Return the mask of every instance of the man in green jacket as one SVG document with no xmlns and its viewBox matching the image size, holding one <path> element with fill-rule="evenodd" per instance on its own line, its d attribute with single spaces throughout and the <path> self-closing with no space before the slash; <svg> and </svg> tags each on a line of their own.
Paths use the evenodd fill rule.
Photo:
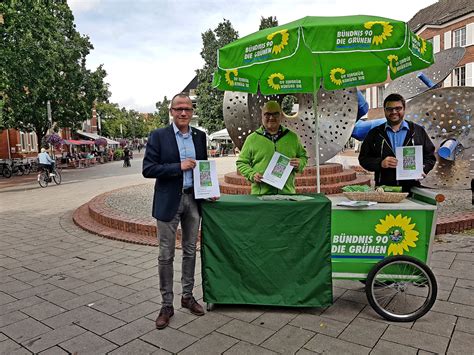
<svg viewBox="0 0 474 355">
<path fill-rule="evenodd" d="M 255 195 L 276 194 L 296 194 L 294 179 L 295 179 L 295 172 L 302 172 L 307 162 L 307 154 L 301 143 L 299 138 L 296 134 L 280 124 L 282 116 L 281 108 L 278 102 L 274 101 L 268 101 L 262 108 L 262 126 L 247 137 L 243 146 L 236 164 L 239 172 L 252 183 L 251 194 Z M 263 174 L 276 151 L 290 158 L 290 163 L 294 168 L 282 190 L 276 188 L 263 182 L 262 181 Z"/>
</svg>

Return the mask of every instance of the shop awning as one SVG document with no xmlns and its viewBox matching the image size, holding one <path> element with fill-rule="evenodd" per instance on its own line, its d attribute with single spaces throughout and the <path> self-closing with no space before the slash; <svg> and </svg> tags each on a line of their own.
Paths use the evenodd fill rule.
<svg viewBox="0 0 474 355">
<path fill-rule="evenodd" d="M 93 141 L 81 140 L 64 140 L 64 144 L 73 145 L 93 145 L 94 143 Z"/>
<path fill-rule="evenodd" d="M 85 132 L 83 131 L 77 130 L 76 132 L 80 135 L 84 137 L 96 140 L 96 139 L 101 138 L 105 138 L 107 142 L 108 145 L 120 145 L 120 142 L 104 137 L 94 133 Z"/>
</svg>

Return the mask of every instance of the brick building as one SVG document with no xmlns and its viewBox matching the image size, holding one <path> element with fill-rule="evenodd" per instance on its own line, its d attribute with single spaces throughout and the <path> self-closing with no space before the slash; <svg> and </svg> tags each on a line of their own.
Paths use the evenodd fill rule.
<svg viewBox="0 0 474 355">
<path fill-rule="evenodd" d="M 465 47 L 466 51 L 464 57 L 458 65 L 446 79 L 443 84 L 444 87 L 455 86 L 474 86 L 474 80 L 473 76 L 474 66 L 474 0 L 440 0 L 435 3 L 417 12 L 408 23 L 411 30 L 421 37 L 430 41 L 433 45 L 434 53 L 457 46 Z M 384 89 L 388 83 L 382 83 L 375 86 L 365 86 L 359 88 L 365 96 L 369 106 L 368 119 L 384 117 L 383 109 Z"/>
</svg>

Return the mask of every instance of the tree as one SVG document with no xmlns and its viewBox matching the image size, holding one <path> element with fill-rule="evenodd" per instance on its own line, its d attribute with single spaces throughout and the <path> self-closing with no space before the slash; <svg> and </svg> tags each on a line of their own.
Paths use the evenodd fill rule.
<svg viewBox="0 0 474 355">
<path fill-rule="evenodd" d="M 197 98 L 197 114 L 199 118 L 199 124 L 208 130 L 208 132 L 215 132 L 225 127 L 222 106 L 224 93 L 216 89 L 212 89 L 212 75 L 217 67 L 217 50 L 227 44 L 238 38 L 238 32 L 234 30 L 229 20 L 224 19 L 213 31 L 210 29 L 202 33 L 203 46 L 201 55 L 205 63 L 202 69 L 197 70 L 198 80 L 198 85 L 196 90 Z"/>
<path fill-rule="evenodd" d="M 65 0 L 40 1 L 36 0 L 25 0 L 23 1 L 10 1 L 0 3 L 0 11 L 4 16 L 4 25 L 0 27 L 0 36 L 2 40 L 2 54 L 0 58 L 0 73 L 3 79 L 0 83 L 0 92 L 4 92 L 5 101 L 3 110 L 5 126 L 36 132 L 39 143 L 50 127 L 47 112 L 47 101 L 51 104 L 53 122 L 59 127 L 77 128 L 85 118 L 90 117 L 93 101 L 106 101 L 109 95 L 108 85 L 103 82 L 107 72 L 101 66 L 94 71 L 86 69 L 86 57 L 93 48 L 87 36 L 82 36 L 76 31 L 72 13 Z"/>
<path fill-rule="evenodd" d="M 170 102 L 167 98 L 167 96 L 164 96 L 163 101 L 158 101 L 155 105 L 157 112 L 157 120 L 158 118 L 159 127 L 165 126 L 169 124 L 169 108 Z"/>
<path fill-rule="evenodd" d="M 278 21 L 276 17 L 275 16 L 271 16 L 264 18 L 262 15 L 260 24 L 259 29 L 260 30 L 273 27 L 277 27 L 278 25 Z"/>
</svg>

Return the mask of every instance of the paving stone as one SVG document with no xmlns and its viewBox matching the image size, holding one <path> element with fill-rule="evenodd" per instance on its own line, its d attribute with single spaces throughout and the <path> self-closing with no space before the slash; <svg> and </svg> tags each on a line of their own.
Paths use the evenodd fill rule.
<svg viewBox="0 0 474 355">
<path fill-rule="evenodd" d="M 92 293 L 84 294 L 86 295 L 77 296 L 67 301 L 63 302 L 59 302 L 59 306 L 60 305 L 69 310 L 77 308 L 81 306 L 85 306 L 103 299 L 107 297 L 102 294 L 101 294 L 94 292 L 90 292 Z"/>
<path fill-rule="evenodd" d="M 474 306 L 474 291 L 470 289 L 458 287 L 454 287 L 454 288 L 449 299 L 450 302 L 459 303 L 465 305 Z"/>
<path fill-rule="evenodd" d="M 141 279 L 132 276 L 120 274 L 106 279 L 108 281 L 121 286 L 127 286 L 131 284 L 135 283 L 141 280 Z"/>
<path fill-rule="evenodd" d="M 290 325 L 286 325 L 269 338 L 262 343 L 261 346 L 269 349 L 279 353 L 292 354 L 294 353 L 311 339 L 315 334 L 314 332 Z"/>
<path fill-rule="evenodd" d="M 93 302 L 89 305 L 88 306 L 101 312 L 111 315 L 115 313 L 119 312 L 132 306 L 132 305 L 122 300 L 115 299 L 115 298 L 108 297 L 102 296 L 105 297 L 97 301 Z"/>
<path fill-rule="evenodd" d="M 338 299 L 338 300 L 321 314 L 321 316 L 337 320 L 343 322 L 351 322 L 360 312 L 364 307 L 364 305 L 359 303 L 354 302 L 350 302 L 342 299 Z"/>
<path fill-rule="evenodd" d="M 152 302 L 146 301 L 128 308 L 114 314 L 113 317 L 129 322 L 152 313 L 158 313 L 161 307 L 162 306 Z"/>
<path fill-rule="evenodd" d="M 474 319 L 474 307 L 467 305 L 462 305 L 462 304 L 443 301 L 437 300 L 431 310 L 434 311 L 452 315 L 459 316 L 467 318 Z"/>
<path fill-rule="evenodd" d="M 343 354 L 369 354 L 371 349 L 363 346 L 348 342 L 343 340 L 330 337 L 323 334 L 318 334 L 310 340 L 305 346 L 305 348 L 318 353 Z"/>
<path fill-rule="evenodd" d="M 450 337 L 451 336 L 457 321 L 457 317 L 436 312 L 430 311 L 422 317 L 415 321 L 412 329 L 427 333 L 438 335 L 446 337 Z"/>
<path fill-rule="evenodd" d="M 440 261 L 452 263 L 454 260 L 456 256 L 456 253 L 452 252 L 446 252 L 434 251 L 431 256 L 431 260 L 436 261 Z"/>
<path fill-rule="evenodd" d="M 355 302 L 357 303 L 361 303 L 365 305 L 368 304 L 367 297 L 365 293 L 365 291 L 349 290 L 345 290 L 345 291 L 341 296 L 341 298 L 347 301 Z"/>
<path fill-rule="evenodd" d="M 12 302 L 17 300 L 17 298 L 15 298 L 3 292 L 0 292 L 0 305 L 1 305 Z"/>
<path fill-rule="evenodd" d="M 20 343 L 25 340 L 47 332 L 52 329 L 43 324 L 31 318 L 28 318 L 11 324 L 7 326 L 0 328 L 0 331 L 12 339 Z"/>
<path fill-rule="evenodd" d="M 128 288 L 138 291 L 140 291 L 151 288 L 157 288 L 158 286 L 158 278 L 153 277 L 155 278 L 150 278 L 142 280 L 138 282 L 128 285 Z"/>
<path fill-rule="evenodd" d="M 474 289 L 474 280 L 472 280 L 458 279 L 456 282 L 456 286 L 459 287 L 471 289 Z"/>
<path fill-rule="evenodd" d="M 38 296 L 44 293 L 50 292 L 54 290 L 58 289 L 58 287 L 54 285 L 47 283 L 45 283 L 38 286 L 32 287 L 28 289 L 10 294 L 16 298 L 21 299 L 22 299 L 34 296 Z"/>
<path fill-rule="evenodd" d="M 179 328 L 179 330 L 194 336 L 200 338 L 212 332 L 232 320 L 232 318 L 225 316 L 215 312 L 209 312 L 204 315 L 206 316 L 198 317 L 183 326 Z"/>
<path fill-rule="evenodd" d="M 136 292 L 132 289 L 118 285 L 114 285 L 102 289 L 97 291 L 97 292 L 114 298 L 119 299 L 126 297 Z"/>
<path fill-rule="evenodd" d="M 436 276 L 437 286 L 438 284 L 438 290 L 444 290 L 451 291 L 456 283 L 457 278 L 442 276 Z"/>
<path fill-rule="evenodd" d="M 112 283 L 105 280 L 102 280 L 90 283 L 86 283 L 85 285 L 75 288 L 72 291 L 76 294 L 81 295 L 93 292 L 113 285 Z"/>
<path fill-rule="evenodd" d="M 237 306 L 234 305 L 215 305 L 214 311 L 229 317 L 239 319 L 246 322 L 251 322 L 261 316 L 264 312 L 262 307 Z"/>
<path fill-rule="evenodd" d="M 278 354 L 273 351 L 264 348 L 259 346 L 242 341 L 239 341 L 239 342 L 226 351 L 225 350 L 224 354 L 229 355 L 251 355 L 255 354 L 264 355 L 269 355 Z"/>
<path fill-rule="evenodd" d="M 282 309 L 278 309 L 274 310 L 273 309 L 264 313 L 259 317 L 252 322 L 252 324 L 264 327 L 276 331 L 280 329 L 287 324 L 298 315 L 299 315 L 299 311 Z"/>
<path fill-rule="evenodd" d="M 104 334 L 125 324 L 124 322 L 88 307 L 84 306 L 47 319 L 43 321 L 43 322 L 51 327 L 56 329 L 68 324 L 75 324 L 100 335 Z"/>
<path fill-rule="evenodd" d="M 388 325 L 378 322 L 362 318 L 356 318 L 342 333 L 338 338 L 354 343 L 373 348 L 377 342 L 384 332 L 387 329 Z"/>
<path fill-rule="evenodd" d="M 328 335 L 336 337 L 347 327 L 347 323 L 342 322 L 338 321 L 328 318 L 324 318 L 320 316 L 316 315 L 306 314 L 300 314 L 294 319 L 290 322 L 290 326 L 291 325 L 303 328 L 311 331 Z"/>
<path fill-rule="evenodd" d="M 458 331 L 455 331 L 451 339 L 447 353 L 448 354 L 468 354 L 473 352 L 474 336 L 473 334 L 466 333 Z"/>
<path fill-rule="evenodd" d="M 139 337 L 155 329 L 155 322 L 145 318 L 141 318 L 134 321 L 103 335 L 103 337 L 118 345 L 122 345 L 129 342 L 134 339 Z"/>
<path fill-rule="evenodd" d="M 73 293 L 63 289 L 57 288 L 57 289 L 40 294 L 40 297 L 53 303 L 59 304 L 68 301 L 73 298 L 77 297 L 77 295 Z"/>
<path fill-rule="evenodd" d="M 363 318 L 386 324 L 392 324 L 401 327 L 409 329 L 412 327 L 414 322 L 393 322 L 385 320 L 385 319 L 375 312 L 371 306 L 367 305 L 358 316 L 358 318 Z"/>
<path fill-rule="evenodd" d="M 456 325 L 455 330 L 458 331 L 474 334 L 474 320 L 472 319 L 465 318 L 459 317 Z"/>
<path fill-rule="evenodd" d="M 234 338 L 218 333 L 214 332 L 202 338 L 185 349 L 179 353 L 184 355 L 189 354 L 222 354 L 225 350 L 229 349 L 233 345 L 239 341 Z"/>
<path fill-rule="evenodd" d="M 70 353 L 74 354 L 75 353 L 83 355 L 86 354 L 96 355 L 97 354 L 104 354 L 114 350 L 117 346 L 91 332 L 85 332 L 73 338 L 59 344 L 60 347 L 66 350 Z"/>
<path fill-rule="evenodd" d="M 0 291 L 2 291 L 9 294 L 27 289 L 32 287 L 28 283 L 16 280 L 0 284 Z"/>
<path fill-rule="evenodd" d="M 371 352 L 370 355 L 387 355 L 391 354 L 396 355 L 396 354 L 411 355 L 418 355 L 418 349 L 414 348 L 400 344 L 383 340 L 381 338 Z"/>
<path fill-rule="evenodd" d="M 13 341 L 14 340 L 7 339 L 7 340 L 0 342 L 0 354 L 11 355 L 30 355 L 31 353 L 26 349 L 19 344 Z"/>
<path fill-rule="evenodd" d="M 161 330 L 156 329 L 140 337 L 143 340 L 156 346 L 172 353 L 177 353 L 181 351 L 189 346 L 198 340 L 198 338 L 169 327 Z"/>
<path fill-rule="evenodd" d="M 73 324 L 69 324 L 57 329 L 55 329 L 37 336 L 31 338 L 27 340 L 22 342 L 23 347 L 24 346 L 34 353 L 38 353 L 47 349 L 53 347 L 57 344 L 77 336 L 87 331 Z"/>
<path fill-rule="evenodd" d="M 127 344 L 124 345 L 108 353 L 110 355 L 120 355 L 141 354 L 172 354 L 165 351 L 143 341 L 138 339 L 136 339 Z"/>
<path fill-rule="evenodd" d="M 260 327 L 237 319 L 234 319 L 228 323 L 218 329 L 218 331 L 222 333 L 245 341 L 258 345 L 275 333 L 267 328 Z"/>
<path fill-rule="evenodd" d="M 136 292 L 128 296 L 121 299 L 123 301 L 131 304 L 134 305 L 141 303 L 145 301 L 152 301 L 156 300 L 159 302 L 154 302 L 160 304 L 161 296 L 157 296 L 160 294 L 158 288 L 150 288 L 137 292 Z"/>
<path fill-rule="evenodd" d="M 58 306 L 49 302 L 44 302 L 22 309 L 21 311 L 26 314 L 40 321 L 45 319 L 67 311 L 67 309 Z"/>
<path fill-rule="evenodd" d="M 449 342 L 449 338 L 436 335 L 434 335 L 411 329 L 407 329 L 392 325 L 390 325 L 386 332 L 383 334 L 382 339 L 409 346 L 437 353 L 444 353 L 446 349 Z"/>
<path fill-rule="evenodd" d="M 41 355 L 69 355 L 69 353 L 58 346 L 56 346 L 48 349 L 39 353 Z"/>
<path fill-rule="evenodd" d="M 21 273 L 17 273 L 11 276 L 14 278 L 20 281 L 25 282 L 31 281 L 42 277 L 43 275 L 37 272 L 36 272 L 29 270 Z"/>
</svg>

